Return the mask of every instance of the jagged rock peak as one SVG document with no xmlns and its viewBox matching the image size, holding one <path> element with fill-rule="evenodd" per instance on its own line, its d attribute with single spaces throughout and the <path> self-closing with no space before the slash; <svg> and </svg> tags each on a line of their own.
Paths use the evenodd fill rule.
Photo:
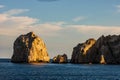
<svg viewBox="0 0 120 80">
<path fill-rule="evenodd" d="M 109 36 L 100 37 L 96 42 L 94 46 L 90 49 L 88 53 L 89 55 L 88 56 L 89 62 L 96 63 L 101 63 L 101 59 L 104 58 L 103 63 L 108 64 L 120 64 L 120 35 L 107 35 Z M 100 56 L 103 55 L 103 57 Z"/>
<path fill-rule="evenodd" d="M 34 34 L 36 33 L 32 32 L 30 32 L 26 34 L 26 36 L 30 36 L 33 37 L 38 36 Z"/>
<path fill-rule="evenodd" d="M 86 45 L 87 41 L 86 43 L 79 44 L 79 46 L 76 46 L 73 50 L 73 52 L 71 60 L 72 63 L 91 63 L 95 64 L 93 63 L 108 64 L 120 64 L 120 35 L 111 35 L 105 36 L 103 35 L 96 40 L 94 44 L 91 44 L 91 46 L 87 44 L 87 50 L 86 52 L 86 47 L 82 47 L 85 45 Z M 85 51 L 85 55 L 83 55 L 84 53 Z"/>
<path fill-rule="evenodd" d="M 89 39 L 85 41 L 87 42 L 81 43 L 79 43 L 75 48 L 74 46 L 71 60 L 72 63 L 83 63 L 87 62 L 86 57 L 85 59 L 85 55 L 87 55 L 88 50 L 95 44 L 96 40 L 92 38 Z"/>
<path fill-rule="evenodd" d="M 36 35 L 35 34 L 34 32 L 30 32 L 24 35 L 21 35 L 15 40 L 13 48 L 13 55 L 11 61 L 14 62 L 28 62 L 26 63 L 33 62 L 49 62 L 49 57 L 48 55 L 46 46 L 42 39 Z"/>
</svg>

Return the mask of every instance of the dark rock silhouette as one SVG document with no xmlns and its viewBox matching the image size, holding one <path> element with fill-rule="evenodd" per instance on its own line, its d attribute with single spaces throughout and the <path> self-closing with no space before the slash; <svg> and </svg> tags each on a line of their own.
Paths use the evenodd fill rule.
<svg viewBox="0 0 120 80">
<path fill-rule="evenodd" d="M 68 62 L 67 55 L 65 54 L 61 55 L 58 55 L 53 58 L 52 62 L 55 63 L 67 63 Z"/>
<path fill-rule="evenodd" d="M 81 49 L 83 48 L 79 47 L 76 47 L 74 48 L 72 57 L 71 62 L 74 63 L 93 63 L 108 64 L 120 64 L 120 35 L 114 35 L 110 36 L 111 35 L 107 36 L 102 36 L 94 43 L 96 44 L 94 44 L 87 50 L 86 55 L 81 55 Z M 85 43 L 81 44 L 82 45 Z"/>
<path fill-rule="evenodd" d="M 20 61 L 20 63 L 23 62 L 27 63 L 34 62 L 49 62 L 49 58 L 50 59 L 47 52 L 46 46 L 42 39 L 40 38 L 32 32 L 30 32 L 24 35 L 21 35 L 15 40 L 13 48 L 13 55 L 11 59 L 11 62 L 19 63 Z"/>
</svg>

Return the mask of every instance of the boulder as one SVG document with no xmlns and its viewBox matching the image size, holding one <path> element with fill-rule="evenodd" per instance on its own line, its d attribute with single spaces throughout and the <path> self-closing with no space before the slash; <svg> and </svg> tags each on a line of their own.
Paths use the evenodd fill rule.
<svg viewBox="0 0 120 80">
<path fill-rule="evenodd" d="M 11 62 L 20 63 L 24 63 L 39 62 L 49 62 L 50 59 L 48 53 L 47 54 L 47 49 L 45 44 L 41 38 L 36 35 L 32 32 L 30 32 L 24 35 L 21 35 L 15 40 L 13 48 L 13 54 L 11 60 Z"/>
<path fill-rule="evenodd" d="M 67 55 L 65 54 L 61 55 L 58 55 L 53 58 L 52 62 L 55 63 L 67 63 L 68 62 Z"/>
<path fill-rule="evenodd" d="M 95 44 L 96 40 L 92 38 L 87 40 L 85 41 L 87 42 L 81 43 L 80 43 L 75 47 L 73 49 L 72 57 L 70 62 L 73 63 L 87 63 L 88 62 L 87 57 L 88 56 L 86 56 L 89 49 Z"/>
</svg>

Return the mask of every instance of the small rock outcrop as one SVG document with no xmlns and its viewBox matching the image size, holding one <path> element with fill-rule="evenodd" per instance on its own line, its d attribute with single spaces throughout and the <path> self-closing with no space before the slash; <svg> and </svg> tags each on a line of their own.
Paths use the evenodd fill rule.
<svg viewBox="0 0 120 80">
<path fill-rule="evenodd" d="M 96 40 L 92 38 L 90 40 L 89 38 L 86 42 L 78 44 L 77 46 L 73 48 L 73 50 L 72 57 L 70 62 L 73 63 L 87 63 L 88 62 L 87 57 L 88 56 L 86 56 L 89 49 L 95 44 Z"/>
<path fill-rule="evenodd" d="M 68 62 L 67 55 L 65 54 L 61 55 L 58 55 L 53 58 L 52 62 L 55 63 L 67 63 Z"/>
<path fill-rule="evenodd" d="M 30 32 L 24 35 L 21 35 L 15 40 L 13 48 L 13 55 L 11 59 L 11 62 L 20 63 L 24 63 L 39 62 L 49 62 L 50 59 L 48 54 L 47 51 L 46 46 L 42 39 L 40 38 L 32 32 Z"/>
<path fill-rule="evenodd" d="M 120 64 L 120 35 L 114 35 L 110 36 L 111 35 L 107 36 L 101 36 L 97 41 L 93 40 L 93 45 L 91 42 L 91 46 L 86 50 L 88 51 L 85 51 L 86 49 L 82 47 L 84 44 L 87 44 L 85 43 L 80 44 L 76 47 L 73 49 L 73 52 L 71 62 L 74 63 L 91 63 L 95 64 L 93 63 L 108 64 Z"/>
</svg>

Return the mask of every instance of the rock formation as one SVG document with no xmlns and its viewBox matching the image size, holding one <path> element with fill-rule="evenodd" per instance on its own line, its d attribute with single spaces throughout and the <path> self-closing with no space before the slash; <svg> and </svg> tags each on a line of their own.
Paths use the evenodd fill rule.
<svg viewBox="0 0 120 80">
<path fill-rule="evenodd" d="M 11 59 L 11 62 L 17 62 L 15 63 L 21 62 L 19 63 L 23 62 L 27 63 L 34 62 L 49 62 L 50 59 L 47 52 L 46 46 L 42 39 L 40 38 L 32 32 L 30 32 L 24 35 L 21 35 L 15 40 L 13 48 L 13 55 Z"/>
<path fill-rule="evenodd" d="M 84 55 L 81 55 L 81 50 L 82 48 L 77 46 L 77 47 L 74 48 L 72 57 L 71 62 L 74 63 L 94 63 L 109 64 L 120 64 L 120 35 L 114 35 L 110 36 L 111 35 L 107 36 L 101 36 L 91 47 L 87 50 L 86 55 L 82 56 Z M 82 46 L 84 44 L 83 42 Z"/>
<path fill-rule="evenodd" d="M 78 44 L 76 47 L 74 47 L 71 60 L 71 63 L 87 63 L 87 56 L 86 56 L 89 49 L 95 44 L 96 40 L 92 38 L 90 40 L 89 38 L 86 42 Z"/>
<path fill-rule="evenodd" d="M 65 54 L 61 55 L 58 55 L 54 57 L 52 62 L 55 63 L 67 63 L 68 62 L 67 55 Z"/>
<path fill-rule="evenodd" d="M 111 64 L 120 64 L 120 35 L 116 36 L 118 35 L 109 36 L 111 35 L 108 36 L 104 37 L 106 36 L 101 36 L 97 41 L 93 47 L 90 47 L 92 48 L 88 51 L 87 55 L 88 53 L 88 58 L 89 62 L 94 63 L 101 63 L 101 61 L 102 59 L 100 58 L 104 58 L 104 62 L 102 63 Z M 103 57 L 100 56 L 103 55 Z"/>
</svg>

